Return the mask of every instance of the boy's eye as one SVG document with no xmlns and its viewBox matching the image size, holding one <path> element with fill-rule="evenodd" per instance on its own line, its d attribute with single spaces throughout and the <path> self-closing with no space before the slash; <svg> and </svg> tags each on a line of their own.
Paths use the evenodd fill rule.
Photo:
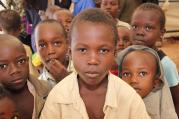
<svg viewBox="0 0 179 119">
<path fill-rule="evenodd" d="M 57 41 L 55 43 L 54 41 L 54 46 L 60 46 L 61 44 L 61 42 Z"/>
<path fill-rule="evenodd" d="M 8 65 L 6 64 L 0 64 L 0 69 L 6 69 Z"/>
<path fill-rule="evenodd" d="M 104 48 L 103 48 L 99 50 L 100 55 L 101 54 L 105 54 L 109 52 L 109 50 Z"/>
<path fill-rule="evenodd" d="M 148 73 L 143 71 L 139 73 L 140 78 L 141 77 L 143 77 Z"/>
<path fill-rule="evenodd" d="M 19 114 L 17 112 L 10 118 L 13 119 L 19 119 Z"/>
<path fill-rule="evenodd" d="M 87 49 L 85 48 L 79 48 L 78 50 L 82 53 L 86 53 L 87 51 Z"/>
<path fill-rule="evenodd" d="M 44 43 L 40 43 L 39 46 L 41 48 L 45 48 L 46 46 Z"/>
<path fill-rule="evenodd" d="M 23 64 L 26 63 L 27 59 L 23 58 L 19 59 L 17 63 L 19 64 Z"/>
<path fill-rule="evenodd" d="M 130 77 L 132 75 L 128 72 L 124 72 L 123 74 L 122 72 L 122 77 Z"/>
<path fill-rule="evenodd" d="M 146 26 L 145 29 L 146 31 L 150 31 L 154 28 L 151 26 Z"/>
<path fill-rule="evenodd" d="M 134 30 L 136 30 L 137 29 L 137 25 L 133 25 L 130 27 Z"/>
</svg>

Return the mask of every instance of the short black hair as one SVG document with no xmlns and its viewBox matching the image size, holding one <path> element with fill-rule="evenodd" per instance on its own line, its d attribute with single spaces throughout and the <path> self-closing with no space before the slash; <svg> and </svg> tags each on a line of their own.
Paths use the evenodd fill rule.
<svg viewBox="0 0 179 119">
<path fill-rule="evenodd" d="M 146 11 L 155 11 L 158 16 L 159 14 L 160 27 L 161 29 L 165 28 L 166 19 L 164 11 L 163 11 L 159 5 L 152 3 L 144 3 L 140 5 L 135 11 L 135 12 L 139 10 Z"/>
<path fill-rule="evenodd" d="M 7 31 L 8 32 L 16 32 L 21 26 L 21 18 L 19 14 L 15 11 L 14 10 L 6 9 L 8 10 L 4 10 L 0 11 L 0 23 L 1 27 Z"/>
<path fill-rule="evenodd" d="M 36 27 L 35 29 L 41 24 L 50 24 L 57 23 L 55 24 L 59 25 L 60 28 L 61 26 L 62 32 L 62 33 L 66 39 L 67 37 L 67 32 L 65 30 L 64 26 L 59 22 L 53 19 L 45 19 L 47 20 L 40 21 Z"/>
<path fill-rule="evenodd" d="M 70 41 L 72 36 L 71 35 L 75 26 L 79 24 L 79 23 L 83 21 L 83 22 L 86 21 L 94 23 L 104 24 L 105 25 L 111 27 L 112 32 L 113 32 L 115 45 L 117 44 L 118 38 L 118 34 L 116 24 L 113 18 L 109 14 L 102 10 L 98 8 L 91 8 L 93 9 L 89 9 L 85 10 L 77 15 L 73 20 L 71 26 L 69 34 L 69 39 Z"/>
</svg>

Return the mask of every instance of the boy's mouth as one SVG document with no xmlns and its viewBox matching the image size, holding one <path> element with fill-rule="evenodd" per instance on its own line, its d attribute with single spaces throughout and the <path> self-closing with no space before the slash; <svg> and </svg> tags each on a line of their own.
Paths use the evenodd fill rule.
<svg viewBox="0 0 179 119">
<path fill-rule="evenodd" d="M 56 60 L 58 59 L 56 58 L 47 58 L 46 61 L 46 63 L 51 63 L 55 61 Z"/>
<path fill-rule="evenodd" d="M 24 82 L 24 79 L 22 78 L 17 78 L 13 80 L 12 79 L 11 83 L 16 84 L 18 84 Z"/>
<path fill-rule="evenodd" d="M 90 72 L 85 72 L 86 76 L 91 77 L 89 78 L 94 78 L 99 77 L 99 73 L 98 72 L 94 72 L 88 71 Z"/>
</svg>

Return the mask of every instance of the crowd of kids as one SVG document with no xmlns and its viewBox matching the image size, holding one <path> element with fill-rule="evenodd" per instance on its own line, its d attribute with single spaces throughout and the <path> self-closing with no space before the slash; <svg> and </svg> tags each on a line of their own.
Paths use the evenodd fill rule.
<svg viewBox="0 0 179 119">
<path fill-rule="evenodd" d="M 119 17 L 124 7 L 124 0 L 87 0 L 91 4 L 87 4 L 86 0 L 63 0 L 59 1 L 47 0 L 42 5 L 44 9 L 40 9 L 35 0 L 31 1 L 27 0 L 24 4 L 27 17 L 31 20 L 33 26 L 31 34 L 26 34 L 22 26 L 22 18 L 17 11 L 6 9 L 0 11 L 0 111 L 0 119 L 81 119 L 178 119 L 179 111 L 179 75 L 175 63 L 161 50 L 156 47 L 156 42 L 164 38 L 166 17 L 163 10 L 157 4 L 149 3 L 144 3 L 140 5 L 132 12 L 133 14 L 125 22 Z M 71 3 L 75 5 L 67 9 Z M 94 8 L 96 4 L 98 8 Z"/>
</svg>

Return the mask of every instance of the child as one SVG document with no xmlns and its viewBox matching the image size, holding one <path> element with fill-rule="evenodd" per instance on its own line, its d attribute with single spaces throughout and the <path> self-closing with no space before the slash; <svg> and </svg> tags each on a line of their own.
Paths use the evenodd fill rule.
<svg viewBox="0 0 179 119">
<path fill-rule="evenodd" d="M 29 75 L 29 71 L 28 58 L 25 51 L 23 44 L 16 38 L 12 36 L 5 34 L 1 34 L 0 37 L 0 56 L 1 54 L 0 61 L 0 82 L 10 93 L 16 103 L 19 114 L 19 119 L 38 119 L 42 108 L 50 89 L 51 89 L 46 82 L 38 80 Z"/>
<path fill-rule="evenodd" d="M 0 108 L 1 106 L 0 111 L 0 119 L 18 119 L 19 114 L 18 113 L 15 102 L 13 100 L 8 91 L 4 89 L 4 88 L 0 83 Z"/>
<path fill-rule="evenodd" d="M 117 77 L 108 72 L 111 67 L 112 62 L 111 62 L 115 55 L 115 48 L 118 37 L 116 27 L 111 16 L 107 14 L 103 11 L 99 9 L 88 9 L 80 13 L 72 22 L 70 33 L 71 56 L 76 72 L 74 72 L 65 78 L 59 83 L 53 89 L 48 97 L 47 101 L 42 112 L 40 119 L 52 119 L 56 118 L 61 119 L 104 119 L 145 119 L 149 119 L 149 118 L 146 112 L 144 104 L 142 100 L 139 96 L 132 88 Z"/>
<path fill-rule="evenodd" d="M 0 27 L 4 35 L 5 34 L 9 34 L 14 36 L 20 39 L 21 41 L 21 42 L 25 43 L 24 46 L 26 50 L 28 57 L 30 57 L 32 56 L 32 52 L 30 47 L 27 44 L 26 46 L 27 42 L 28 42 L 30 41 L 27 41 L 31 39 L 21 39 L 20 35 L 21 36 L 22 35 L 21 32 L 21 20 L 20 16 L 16 11 L 12 10 L 3 10 L 1 11 L 0 12 Z M 38 73 L 34 67 L 33 66 L 31 62 L 31 58 L 30 58 L 29 63 L 30 69 L 30 73 L 36 77 L 38 77 L 39 74 Z"/>
<path fill-rule="evenodd" d="M 115 21 L 116 22 L 116 26 L 124 26 L 130 28 L 130 25 L 128 23 L 121 21 L 117 18 L 120 10 L 120 0 L 101 0 L 101 9 L 105 11 L 111 15 Z"/>
<path fill-rule="evenodd" d="M 123 26 L 119 26 L 117 27 L 118 33 L 118 37 L 119 35 L 117 46 L 117 53 L 126 48 L 132 44 L 131 34 L 131 30 L 127 27 Z M 114 59 L 114 64 L 113 64 L 111 69 L 110 72 L 117 76 L 118 76 L 118 66 L 116 62 L 117 59 Z"/>
<path fill-rule="evenodd" d="M 53 19 L 54 19 L 62 23 L 62 24 L 65 28 L 66 32 L 69 32 L 70 25 L 73 18 L 72 14 L 69 10 L 65 9 L 60 9 L 62 10 L 57 10 L 53 15 Z"/>
<path fill-rule="evenodd" d="M 51 85 L 53 86 L 62 79 L 69 74 L 69 72 L 73 70 L 68 56 L 68 48 L 67 35 L 64 28 L 61 23 L 51 19 L 52 20 L 45 20 L 39 23 L 35 29 L 35 36 L 37 51 L 41 59 L 44 66 L 43 72 L 39 78 L 39 79 L 48 80 Z"/>
<path fill-rule="evenodd" d="M 163 71 L 160 60 L 157 54 L 153 49 L 144 46 L 136 45 L 132 45 L 134 46 L 130 46 L 122 51 L 118 53 L 118 60 L 120 75 L 120 77 L 135 89 L 138 94 L 142 97 L 146 106 L 148 113 L 152 119 L 177 119 L 177 115 L 174 107 L 173 102 L 169 88 L 165 78 L 163 75 Z"/>
<path fill-rule="evenodd" d="M 117 48 L 117 52 L 119 52 L 124 49 L 131 45 L 132 43 L 132 38 L 131 34 L 132 36 L 131 31 L 128 27 L 123 26 L 119 26 L 117 27 L 119 39 L 118 41 Z"/>
<path fill-rule="evenodd" d="M 179 76 L 177 71 L 176 66 L 173 61 L 160 50 L 158 50 L 155 46 L 156 41 L 161 38 L 163 38 L 165 31 L 165 17 L 164 13 L 161 8 L 157 5 L 150 3 L 145 3 L 143 4 L 137 8 L 132 17 L 131 23 L 132 29 L 133 44 L 142 45 L 144 45 L 156 50 L 160 58 L 162 65 L 164 69 L 164 74 L 166 78 L 170 88 L 172 95 L 175 107 L 178 114 L 179 116 L 179 84 L 178 86 L 179 80 Z"/>
</svg>

